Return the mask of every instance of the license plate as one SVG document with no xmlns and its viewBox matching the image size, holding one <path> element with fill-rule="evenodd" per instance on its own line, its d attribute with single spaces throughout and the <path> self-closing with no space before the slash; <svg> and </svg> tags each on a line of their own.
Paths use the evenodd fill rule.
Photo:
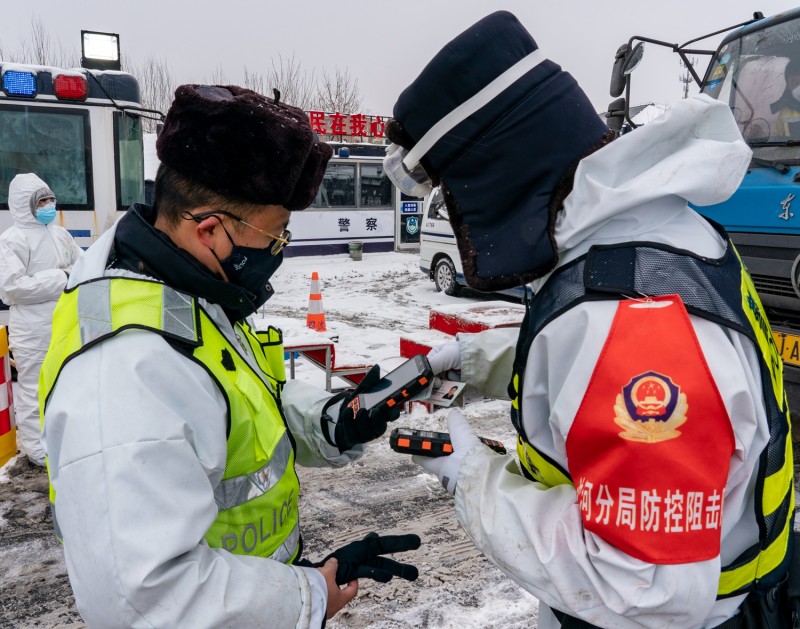
<svg viewBox="0 0 800 629">
<path fill-rule="evenodd" d="M 785 364 L 796 366 L 800 367 L 800 336 L 776 331 L 773 334 L 776 344 L 781 354 L 783 360 Z"/>
</svg>

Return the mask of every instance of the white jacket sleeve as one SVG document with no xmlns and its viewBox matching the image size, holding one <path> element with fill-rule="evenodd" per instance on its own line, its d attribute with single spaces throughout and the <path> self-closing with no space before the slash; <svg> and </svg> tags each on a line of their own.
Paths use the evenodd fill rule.
<svg viewBox="0 0 800 629">
<path fill-rule="evenodd" d="M 35 304 L 57 300 L 66 285 L 67 277 L 65 272 L 60 269 L 49 269 L 30 274 L 27 270 L 28 262 L 31 253 L 24 236 L 19 229 L 10 228 L 0 241 L 0 298 L 8 305 L 26 305 Z"/>
<path fill-rule="evenodd" d="M 124 332 L 77 356 L 65 366 L 46 409 L 45 438 L 53 484 L 57 492 L 56 513 L 63 535 L 66 561 L 78 609 L 90 627 L 319 627 L 324 619 L 327 589 L 318 572 L 263 558 L 231 554 L 208 546 L 203 536 L 218 514 L 213 492 L 224 471 L 226 456 L 225 401 L 204 369 L 178 354 L 158 335 L 137 330 Z"/>
<path fill-rule="evenodd" d="M 655 565 L 633 558 L 584 528 L 574 487 L 566 484 L 550 488 L 523 478 L 513 457 L 496 455 L 483 448 L 473 448 L 461 466 L 455 498 L 457 518 L 477 546 L 498 567 L 545 604 L 597 625 L 622 628 L 675 626 L 688 628 L 714 626 L 728 618 L 741 602 L 741 597 L 715 601 L 721 561 L 727 563 L 754 541 L 742 532 L 743 523 L 753 510 L 751 485 L 761 449 L 767 438 L 755 353 L 749 341 L 710 322 L 691 318 L 733 426 L 736 443 L 725 490 L 722 524 L 722 546 L 725 557 L 685 564 Z M 546 413 L 545 432 L 552 431 L 550 456 L 567 466 L 564 442 L 613 316 L 613 306 L 595 304 L 576 307 L 566 315 L 562 328 L 546 328 L 536 339 L 529 355 L 525 379 L 545 383 L 549 386 L 525 385 L 524 413 Z M 585 308 L 608 309 L 602 317 L 585 318 Z"/>
<path fill-rule="evenodd" d="M 64 230 L 64 247 L 66 251 L 66 258 L 69 262 L 61 268 L 68 273 L 71 273 L 74 265 L 82 255 L 83 251 L 72 236 L 67 230 Z"/>
<path fill-rule="evenodd" d="M 297 463 L 305 467 L 341 467 L 361 457 L 364 451 L 364 445 L 357 445 L 341 454 L 339 449 L 327 443 L 322 433 L 321 417 L 325 403 L 332 397 L 331 393 L 299 380 L 290 380 L 286 383 L 282 396 L 282 404 L 287 422 L 295 439 Z"/>
<path fill-rule="evenodd" d="M 499 399 L 509 399 L 507 388 L 511 380 L 513 363 L 519 328 L 497 328 L 474 334 L 459 334 L 457 338 L 460 344 L 462 364 L 462 379 L 484 396 Z"/>
</svg>

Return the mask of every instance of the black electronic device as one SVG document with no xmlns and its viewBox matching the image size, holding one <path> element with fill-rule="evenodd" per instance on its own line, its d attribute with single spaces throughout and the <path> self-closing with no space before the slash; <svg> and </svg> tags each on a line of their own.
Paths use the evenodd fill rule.
<svg viewBox="0 0 800 629">
<path fill-rule="evenodd" d="M 373 409 L 384 405 L 390 407 L 401 405 L 429 387 L 433 380 L 433 372 L 425 355 L 420 354 L 411 358 L 389 373 L 380 380 L 371 388 L 358 394 L 348 405 L 353 409 L 354 414 L 361 408 Z"/>
<path fill-rule="evenodd" d="M 432 457 L 446 456 L 452 453 L 453 449 L 449 433 L 438 432 L 405 428 L 395 428 L 390 435 L 390 447 L 397 452 Z M 481 442 L 500 454 L 506 454 L 506 449 L 501 442 L 483 437 L 477 437 Z"/>
</svg>

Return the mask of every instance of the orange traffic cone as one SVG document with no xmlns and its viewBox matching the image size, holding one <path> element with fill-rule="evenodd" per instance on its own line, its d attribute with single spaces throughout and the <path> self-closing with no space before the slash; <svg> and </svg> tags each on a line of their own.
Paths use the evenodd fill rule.
<svg viewBox="0 0 800 629">
<path fill-rule="evenodd" d="M 322 303 L 322 298 L 319 287 L 319 277 L 317 272 L 312 273 L 310 294 L 306 324 L 308 328 L 323 332 L 327 330 L 326 326 Z"/>
</svg>

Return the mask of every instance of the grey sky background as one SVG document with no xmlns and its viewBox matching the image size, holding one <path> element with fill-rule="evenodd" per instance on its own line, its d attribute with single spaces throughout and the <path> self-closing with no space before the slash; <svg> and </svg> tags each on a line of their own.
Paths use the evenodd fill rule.
<svg viewBox="0 0 800 629">
<path fill-rule="evenodd" d="M 346 68 L 358 81 L 364 104 L 362 113 L 389 115 L 398 94 L 413 80 L 429 60 L 450 39 L 482 17 L 500 8 L 513 12 L 533 36 L 545 54 L 575 76 L 599 112 L 611 101 L 608 91 L 612 61 L 617 48 L 634 34 L 679 43 L 749 19 L 757 9 L 768 16 L 798 6 L 799 0 L 714 1 L 684 0 L 626 2 L 509 0 L 505 2 L 466 0 L 402 0 L 389 3 L 383 0 L 315 0 L 288 2 L 229 0 L 141 0 L 121 2 L 113 0 L 1 0 L 0 5 L 0 42 L 6 49 L 17 49 L 20 39 L 29 37 L 32 16 L 41 17 L 50 35 L 66 47 L 80 48 L 80 29 L 120 33 L 122 58 L 141 62 L 149 55 L 166 60 L 178 83 L 208 82 L 221 72 L 230 83 L 243 82 L 243 70 L 266 74 L 274 58 L 294 56 L 307 71 Z M 671 103 L 683 96 L 677 55 L 651 45 L 634 76 L 633 105 L 646 102 Z M 697 45 L 714 49 L 721 35 Z"/>
</svg>

